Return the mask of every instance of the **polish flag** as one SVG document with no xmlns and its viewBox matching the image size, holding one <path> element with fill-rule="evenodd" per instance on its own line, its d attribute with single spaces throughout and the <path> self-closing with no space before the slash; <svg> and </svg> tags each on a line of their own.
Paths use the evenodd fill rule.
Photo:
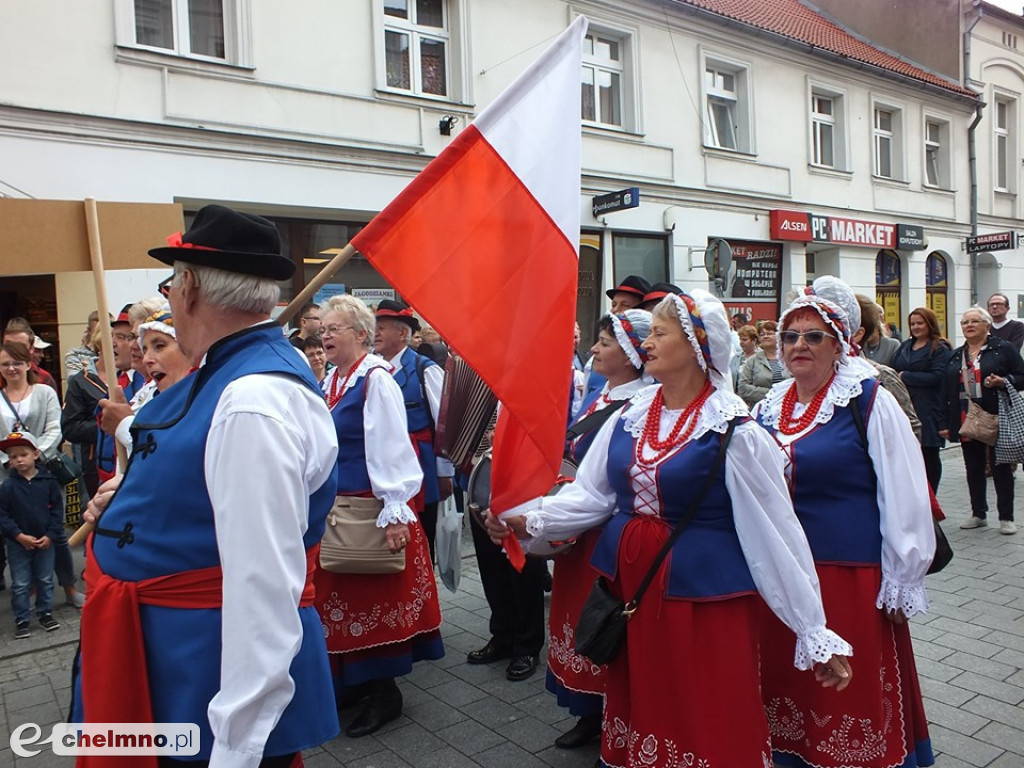
<svg viewBox="0 0 1024 768">
<path fill-rule="evenodd" d="M 563 450 L 572 382 L 571 365 L 575 316 L 580 218 L 581 88 L 582 45 L 588 22 L 581 16 L 426 167 L 398 197 L 353 239 L 352 243 L 441 336 L 477 371 L 502 403 L 495 437 L 492 470 L 492 509 L 497 513 L 547 493 L 555 483 Z M 514 565 L 523 560 L 517 543 L 510 536 L 509 555 Z"/>
</svg>

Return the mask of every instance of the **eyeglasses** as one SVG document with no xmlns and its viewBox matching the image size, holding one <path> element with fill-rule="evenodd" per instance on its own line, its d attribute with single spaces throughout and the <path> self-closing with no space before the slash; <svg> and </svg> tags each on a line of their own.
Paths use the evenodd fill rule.
<svg viewBox="0 0 1024 768">
<path fill-rule="evenodd" d="M 962 319 L 960 322 L 961 325 L 984 324 L 983 320 L 976 318 L 970 318 L 966 319 Z"/>
<path fill-rule="evenodd" d="M 16 370 L 29 364 L 21 361 L 13 361 L 15 362 L 0 363 L 0 368 L 7 370 Z"/>
<path fill-rule="evenodd" d="M 800 333 L 787 330 L 779 333 L 779 337 L 783 345 L 794 346 L 802 337 L 809 346 L 817 346 L 823 343 L 826 338 L 836 338 L 834 334 L 831 334 L 821 330 L 812 330 Z"/>
<path fill-rule="evenodd" d="M 333 336 L 341 333 L 346 330 L 354 330 L 353 326 L 344 326 L 330 325 L 332 326 L 327 326 L 322 329 L 321 337 Z"/>
<path fill-rule="evenodd" d="M 135 342 L 139 337 L 135 334 L 114 333 L 113 336 L 114 339 L 123 342 Z"/>
<path fill-rule="evenodd" d="M 306 317 L 302 317 L 301 320 L 304 321 L 315 321 L 319 322 L 320 318 L 316 316 L 310 316 Z"/>
</svg>

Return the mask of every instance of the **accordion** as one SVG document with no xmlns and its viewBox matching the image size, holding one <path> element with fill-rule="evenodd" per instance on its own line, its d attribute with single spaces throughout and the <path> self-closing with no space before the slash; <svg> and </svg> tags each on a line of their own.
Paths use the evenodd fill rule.
<svg viewBox="0 0 1024 768">
<path fill-rule="evenodd" d="M 451 354 L 446 363 L 442 393 L 436 428 L 435 451 L 450 460 L 459 472 L 468 475 L 476 458 L 483 455 L 489 449 L 497 412 L 497 398 L 475 371 L 459 356 Z"/>
</svg>

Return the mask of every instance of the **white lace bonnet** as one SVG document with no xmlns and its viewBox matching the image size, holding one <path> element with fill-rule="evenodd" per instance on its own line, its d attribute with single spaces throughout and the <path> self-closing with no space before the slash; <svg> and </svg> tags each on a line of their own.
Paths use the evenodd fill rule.
<svg viewBox="0 0 1024 768">
<path fill-rule="evenodd" d="M 814 309 L 821 317 L 825 324 L 833 330 L 840 342 L 841 348 L 840 362 L 845 363 L 848 358 L 855 357 L 858 353 L 852 342 L 852 335 L 860 328 L 861 322 L 860 308 L 852 289 L 843 281 L 831 275 L 816 278 L 813 283 L 805 289 L 805 293 L 797 297 L 783 313 L 779 322 L 779 334 L 785 328 L 787 317 L 797 310 L 807 307 Z M 780 340 L 777 344 L 779 359 L 782 359 L 782 345 Z"/>
<path fill-rule="evenodd" d="M 650 332 L 652 317 L 650 312 L 639 309 L 630 309 L 623 312 L 609 315 L 614 335 L 626 356 L 636 369 L 641 369 L 647 359 L 647 351 L 642 348 L 642 344 L 647 338 Z"/>
<path fill-rule="evenodd" d="M 138 336 L 138 343 L 141 348 L 144 336 L 147 331 L 157 331 L 168 335 L 176 340 L 176 331 L 174 327 L 169 304 L 165 304 L 155 313 L 147 317 L 145 321 L 139 325 L 137 330 Z"/>
</svg>

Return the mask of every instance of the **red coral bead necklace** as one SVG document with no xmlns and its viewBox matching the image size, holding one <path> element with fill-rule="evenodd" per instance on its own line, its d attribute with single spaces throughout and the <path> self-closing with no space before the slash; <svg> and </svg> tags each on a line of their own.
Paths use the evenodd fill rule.
<svg viewBox="0 0 1024 768">
<path fill-rule="evenodd" d="M 684 408 L 664 441 L 658 438 L 662 412 L 664 408 L 663 390 L 659 387 L 648 411 L 642 435 L 636 446 L 636 460 L 646 465 L 652 465 L 658 463 L 677 446 L 687 441 L 695 430 L 701 409 L 714 390 L 709 381 L 705 381 L 703 388 L 690 404 Z M 656 452 L 653 458 L 644 458 L 644 445 Z"/>
<path fill-rule="evenodd" d="M 343 379 L 340 375 L 335 375 L 331 382 L 327 402 L 329 409 L 333 409 L 340 400 L 345 390 L 350 379 L 359 365 L 367 355 L 363 354 L 352 365 Z"/>
<path fill-rule="evenodd" d="M 808 428 L 813 422 L 819 411 L 835 377 L 834 372 L 826 384 L 816 392 L 814 396 L 799 419 L 794 420 L 793 414 L 797 398 L 797 388 L 795 382 L 785 394 L 782 402 L 779 425 L 779 430 L 782 434 L 789 435 L 799 434 Z"/>
</svg>

